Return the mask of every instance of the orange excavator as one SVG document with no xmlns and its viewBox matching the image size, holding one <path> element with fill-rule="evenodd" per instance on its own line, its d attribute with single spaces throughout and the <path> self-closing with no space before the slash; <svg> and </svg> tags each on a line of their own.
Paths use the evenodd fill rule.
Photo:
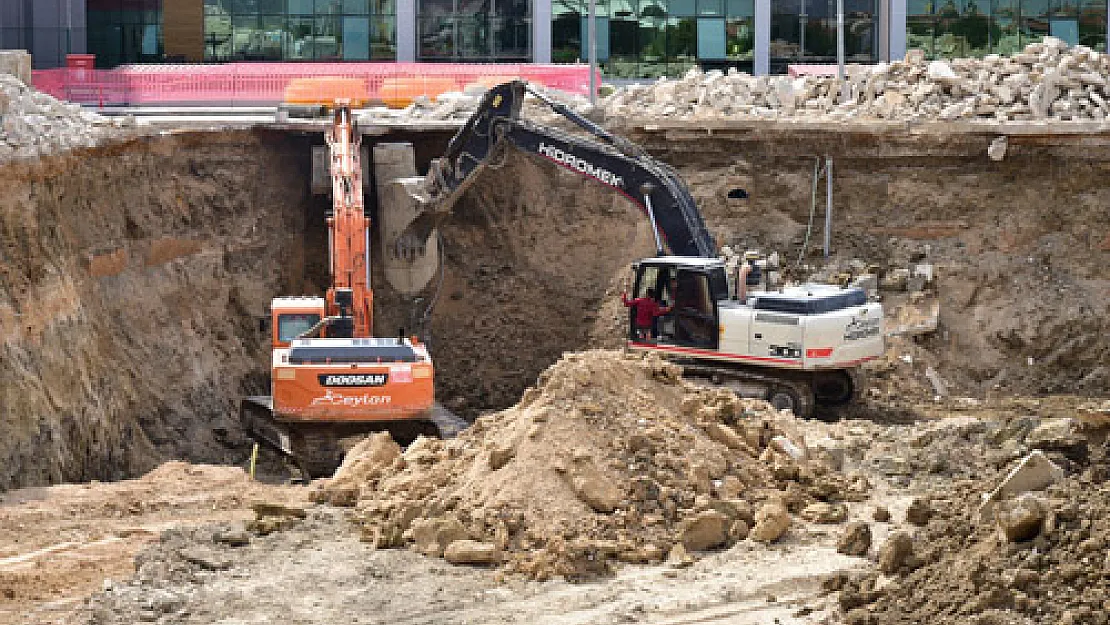
<svg viewBox="0 0 1110 625">
<path fill-rule="evenodd" d="M 370 221 L 364 209 L 360 138 L 352 117 L 352 109 L 363 104 L 358 95 L 367 89 L 344 79 L 334 79 L 328 84 L 292 85 L 287 100 L 331 114 L 331 126 L 325 134 L 330 160 L 332 208 L 327 218 L 331 284 L 324 296 L 278 297 L 272 300 L 270 321 L 272 346 L 271 395 L 245 398 L 239 416 L 251 437 L 293 459 L 305 478 L 330 475 L 342 459 L 344 438 L 389 428 L 399 437 L 438 432 L 434 419 L 444 417 L 434 398 L 434 367 L 425 345 L 415 337 L 373 338 L 373 295 L 370 278 Z"/>
</svg>

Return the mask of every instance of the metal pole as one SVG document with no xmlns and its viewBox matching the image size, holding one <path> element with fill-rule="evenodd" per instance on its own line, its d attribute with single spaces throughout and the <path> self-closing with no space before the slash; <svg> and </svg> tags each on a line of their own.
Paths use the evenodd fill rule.
<svg viewBox="0 0 1110 625">
<path fill-rule="evenodd" d="M 590 93 L 590 101 L 591 105 L 596 105 L 597 89 L 596 79 L 597 69 L 597 44 L 596 21 L 596 0 L 589 0 L 588 7 L 588 57 L 590 77 L 589 83 Z"/>
<path fill-rule="evenodd" d="M 837 51 L 838 71 L 837 75 L 840 88 L 840 102 L 844 102 L 847 98 L 846 90 L 845 69 L 844 21 L 844 7 L 843 0 L 837 0 Z"/>
<path fill-rule="evenodd" d="M 832 215 L 833 211 L 833 161 L 832 157 L 826 156 L 826 210 L 824 240 L 824 255 L 827 261 L 829 257 L 831 248 Z"/>
<path fill-rule="evenodd" d="M 658 228 L 652 203 L 650 197 L 650 189 L 648 190 L 643 190 L 645 203 L 655 241 L 657 255 L 661 256 L 664 254 L 664 250 Z"/>
</svg>

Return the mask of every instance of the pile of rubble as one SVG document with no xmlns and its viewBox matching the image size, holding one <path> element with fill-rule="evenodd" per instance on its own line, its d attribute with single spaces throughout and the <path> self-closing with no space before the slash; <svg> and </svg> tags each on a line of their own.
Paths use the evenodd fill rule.
<svg viewBox="0 0 1110 625">
<path fill-rule="evenodd" d="M 859 68 L 850 74 L 843 96 L 835 77 L 752 76 L 732 71 L 689 72 L 681 79 L 662 79 L 651 85 L 632 85 L 618 90 L 604 102 L 605 113 L 610 118 L 707 120 L 740 117 L 773 118 L 826 117 L 836 120 L 886 120 L 909 121 L 932 120 L 1104 120 L 1110 113 L 1110 92 L 1106 75 L 1110 74 L 1110 57 L 1080 45 L 1069 49 L 1062 40 L 1047 36 L 1042 42 L 1030 44 L 1020 53 L 1009 57 L 990 55 L 984 58 L 926 62 L 921 51 L 911 51 L 904 61 Z"/>
<path fill-rule="evenodd" d="M 391 109 L 384 107 L 374 107 L 361 112 L 359 116 L 369 122 L 391 121 L 396 122 L 416 121 L 425 122 L 430 121 L 457 122 L 467 120 L 477 108 L 489 87 L 479 83 L 473 83 L 462 90 L 442 93 L 433 99 L 425 96 L 419 96 L 407 107 L 400 109 Z M 554 89 L 549 89 L 535 82 L 531 86 L 542 93 L 580 113 L 587 113 L 592 109 L 587 97 Z M 556 123 L 565 119 L 535 97 L 528 95 L 525 100 L 523 116 L 528 119 L 542 123 Z"/>
<path fill-rule="evenodd" d="M 1104 485 L 1110 472 L 1104 446 L 1095 447 L 1066 427 L 1068 422 L 1062 419 L 1051 426 L 1057 435 L 1046 438 L 1025 437 L 1028 444 L 1048 450 L 1048 455 L 1074 470 L 1073 476 L 1038 491 L 1028 476 L 1008 482 L 1022 482 L 1024 492 L 1002 499 L 992 508 L 979 505 L 990 482 L 969 481 L 952 484 L 928 504 L 929 513 L 914 531 L 900 533 L 898 548 L 885 548 L 886 562 L 880 557 L 879 570 L 856 576 L 842 574 L 828 581 L 830 589 L 840 589 L 839 601 L 846 614 L 845 622 L 855 625 L 901 622 L 1005 624 L 1062 623 L 1107 623 L 1110 604 L 1110 560 L 1107 556 L 1107 532 L 1110 528 L 1110 490 Z M 1043 455 L 1041 462 L 1059 472 Z"/>
<path fill-rule="evenodd" d="M 366 440 L 348 454 L 343 468 L 317 491 L 317 500 L 355 506 L 365 539 L 382 548 L 410 545 L 420 552 L 461 564 L 504 565 L 507 571 L 538 579 L 558 576 L 575 579 L 607 574 L 614 562 L 690 562 L 690 553 L 729 546 L 740 540 L 775 541 L 788 531 L 793 514 L 817 523 L 840 523 L 847 519 L 846 501 L 865 497 L 867 482 L 845 477 L 808 453 L 790 415 L 777 413 L 766 402 L 738 399 L 731 391 L 698 387 L 681 380 L 678 367 L 655 358 L 597 350 L 568 355 L 548 369 L 515 407 L 482 418 L 452 441 L 420 439 L 403 452 L 385 433 Z"/>
<path fill-rule="evenodd" d="M 135 130 L 136 123 L 133 117 L 113 119 L 83 110 L 79 105 L 62 102 L 47 94 L 36 91 L 11 74 L 0 73 L 0 162 L 16 159 L 28 159 L 51 155 L 77 148 L 95 147 L 105 141 L 126 136 Z"/>
</svg>

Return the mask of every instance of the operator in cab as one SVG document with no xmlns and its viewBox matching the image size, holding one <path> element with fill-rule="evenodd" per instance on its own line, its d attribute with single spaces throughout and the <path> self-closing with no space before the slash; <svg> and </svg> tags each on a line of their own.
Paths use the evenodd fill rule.
<svg viewBox="0 0 1110 625">
<path fill-rule="evenodd" d="M 633 323 L 636 339 L 653 339 L 654 318 L 667 314 L 672 310 L 672 306 L 662 306 L 657 302 L 655 290 L 649 288 L 644 296 L 629 301 L 626 292 L 622 292 L 621 298 L 624 306 L 633 308 L 635 312 Z"/>
</svg>

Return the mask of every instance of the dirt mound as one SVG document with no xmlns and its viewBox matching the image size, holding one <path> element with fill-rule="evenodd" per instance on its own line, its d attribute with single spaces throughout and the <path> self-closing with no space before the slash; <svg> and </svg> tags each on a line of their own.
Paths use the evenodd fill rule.
<svg viewBox="0 0 1110 625">
<path fill-rule="evenodd" d="M 996 520 L 978 515 L 982 492 L 994 486 L 992 481 L 963 482 L 930 502 L 934 517 L 916 534 L 897 574 L 887 579 L 873 574 L 851 582 L 839 598 L 849 623 L 1017 623 L 1107 623 L 1106 607 L 1110 597 L 1110 579 L 1107 575 L 1106 538 L 1110 522 L 1110 492 L 1103 485 L 1108 474 L 1105 449 L 1096 449 L 1091 463 L 1072 477 L 1042 493 L 1031 494 L 1003 503 Z"/>
<path fill-rule="evenodd" d="M 788 416 L 777 414 L 765 402 L 740 400 L 729 392 L 693 386 L 680 379 L 678 367 L 655 358 L 597 350 L 567 355 L 541 375 L 538 383 L 512 408 L 479 418 L 470 429 L 451 441 L 420 439 L 402 454 L 384 437 L 370 440 L 331 483 L 322 486 L 320 497 L 350 501 L 352 476 L 363 478 L 357 506 L 366 537 L 382 548 L 412 544 L 425 554 L 442 556 L 446 550 L 454 561 L 503 562 L 509 571 L 540 579 L 556 576 L 579 578 L 608 573 L 613 561 L 646 562 L 685 558 L 685 552 L 727 546 L 749 535 L 767 541 L 777 539 L 790 523 L 782 508 L 796 513 L 817 500 L 835 504 L 868 488 L 784 451 L 782 433 L 801 443 Z"/>
</svg>

